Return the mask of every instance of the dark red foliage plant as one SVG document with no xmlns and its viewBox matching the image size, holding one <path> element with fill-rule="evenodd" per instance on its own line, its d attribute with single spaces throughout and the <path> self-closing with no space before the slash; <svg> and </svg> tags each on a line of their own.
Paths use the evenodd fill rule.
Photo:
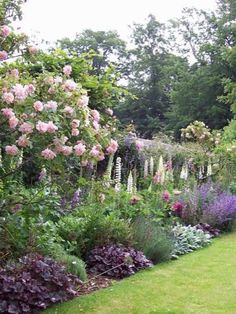
<svg viewBox="0 0 236 314">
<path fill-rule="evenodd" d="M 2 269 L 0 269 L 0 313 L 22 314 L 23 313 L 37 313 L 54 303 L 66 301 L 76 295 L 76 286 L 79 282 L 77 278 L 74 276 L 65 272 L 64 266 L 50 258 L 37 255 L 28 255 L 21 258 L 17 264 L 9 265 Z"/>
<path fill-rule="evenodd" d="M 132 248 L 116 245 L 111 245 L 107 246 L 97 247 L 91 251 L 87 261 L 87 264 L 91 272 L 98 274 L 103 274 L 109 277 L 119 279 L 129 276 L 142 269 L 152 266 L 152 262 L 145 257 L 143 253 Z"/>
</svg>

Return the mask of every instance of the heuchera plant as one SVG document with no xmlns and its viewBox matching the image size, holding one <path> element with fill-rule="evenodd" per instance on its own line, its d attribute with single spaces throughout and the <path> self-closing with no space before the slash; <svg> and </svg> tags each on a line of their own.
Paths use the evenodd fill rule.
<svg viewBox="0 0 236 314">
<path fill-rule="evenodd" d="M 0 313 L 9 313 L 13 314 L 28 313 L 35 313 L 46 308 L 52 304 L 65 301 L 76 295 L 76 284 L 79 284 L 79 280 L 72 275 L 66 273 L 64 266 L 54 261 L 53 259 L 36 255 L 27 255 L 19 260 L 19 263 L 14 265 L 8 266 L 3 269 L 0 269 Z"/>
<path fill-rule="evenodd" d="M 113 246 L 108 246 L 98 247 L 91 251 L 87 261 L 87 264 L 92 272 L 100 274 L 103 273 L 107 276 L 114 278 L 120 279 L 129 276 L 142 269 L 152 266 L 152 262 L 147 259 L 142 252 L 136 250 L 132 248 L 122 247 L 124 246 L 111 245 Z"/>
</svg>

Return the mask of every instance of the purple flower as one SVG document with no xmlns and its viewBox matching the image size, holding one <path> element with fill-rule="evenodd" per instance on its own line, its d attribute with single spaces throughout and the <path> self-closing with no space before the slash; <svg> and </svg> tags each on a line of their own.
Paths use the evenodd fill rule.
<svg viewBox="0 0 236 314">
<path fill-rule="evenodd" d="M 208 207 L 204 210 L 203 215 L 203 221 L 205 221 L 209 223 L 213 226 L 219 226 L 230 221 L 234 218 L 236 217 L 236 195 L 233 195 L 229 193 L 222 193 L 211 203 L 210 203 Z"/>
</svg>

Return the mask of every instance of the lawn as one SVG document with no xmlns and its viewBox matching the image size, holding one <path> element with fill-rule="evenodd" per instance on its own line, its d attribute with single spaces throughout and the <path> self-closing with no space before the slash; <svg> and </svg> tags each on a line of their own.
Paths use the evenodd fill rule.
<svg viewBox="0 0 236 314">
<path fill-rule="evenodd" d="M 216 313 L 229 314 L 236 313 L 236 301 L 235 297 L 236 285 L 236 233 L 232 233 L 215 240 L 212 245 L 193 253 L 183 256 L 178 260 L 165 263 L 156 266 L 150 270 L 143 271 L 129 278 L 114 284 L 112 287 L 98 291 L 90 295 L 81 297 L 68 302 L 45 311 L 45 314 L 75 314 L 79 313 L 120 314 L 180 314 L 184 313 L 188 314 L 192 313 L 201 314 L 218 314 Z"/>
</svg>

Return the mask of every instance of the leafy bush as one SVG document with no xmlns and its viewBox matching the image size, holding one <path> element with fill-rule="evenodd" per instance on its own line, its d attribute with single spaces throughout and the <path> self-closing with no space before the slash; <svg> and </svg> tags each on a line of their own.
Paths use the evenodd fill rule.
<svg viewBox="0 0 236 314">
<path fill-rule="evenodd" d="M 164 228 L 157 223 L 148 219 L 142 218 L 144 217 L 140 217 L 134 222 L 133 226 L 133 235 L 134 247 L 144 252 L 144 253 L 154 264 L 165 261 L 170 259 L 173 248 L 173 241 L 168 235 Z"/>
<path fill-rule="evenodd" d="M 204 233 L 203 231 L 199 229 L 198 230 L 196 226 L 186 226 L 179 224 L 178 224 L 173 228 L 172 232 L 173 234 L 173 238 L 175 242 L 174 249 L 172 253 L 172 257 L 177 257 L 178 255 L 182 255 L 188 253 L 205 246 L 210 243 L 210 239 L 211 237 L 208 233 Z"/>
<path fill-rule="evenodd" d="M 74 256 L 68 253 L 70 250 L 66 251 L 63 245 L 63 239 L 57 234 L 57 230 L 55 224 L 51 222 L 46 222 L 48 223 L 43 224 L 37 228 L 36 235 L 36 250 L 44 255 L 49 256 L 57 261 L 62 263 L 65 265 L 66 271 L 74 274 L 79 277 L 80 280 L 85 281 L 87 278 L 87 276 L 84 262 L 76 256 Z"/>
<path fill-rule="evenodd" d="M 220 230 L 216 228 L 214 228 L 208 224 L 206 223 L 201 223 L 197 225 L 196 224 L 196 228 L 201 230 L 205 233 L 208 233 L 211 237 L 215 237 L 219 235 L 220 234 Z"/>
<path fill-rule="evenodd" d="M 107 245 L 112 243 L 125 245 L 129 244 L 130 234 L 130 229 L 128 223 L 116 217 L 115 214 L 106 215 L 99 209 L 92 208 L 86 208 L 83 210 L 81 209 L 77 214 L 73 215 L 69 215 L 61 219 L 58 224 L 58 233 L 67 244 L 72 248 L 71 253 L 81 257 L 86 257 L 87 253 L 97 246 Z"/>
<path fill-rule="evenodd" d="M 73 297 L 77 293 L 75 292 L 77 279 L 72 275 L 66 273 L 64 267 L 50 258 L 37 255 L 27 255 L 20 259 L 18 264 L 8 266 L 4 269 L 0 269 L 0 313 L 32 313 L 46 308 L 52 304 L 65 301 Z"/>
<path fill-rule="evenodd" d="M 97 247 L 91 251 L 88 258 L 87 263 L 91 271 L 99 274 L 107 272 L 106 273 L 107 276 L 120 279 L 129 276 L 142 269 L 152 266 L 152 264 L 143 254 L 143 253 L 132 248 L 114 245 L 109 246 Z"/>
<path fill-rule="evenodd" d="M 234 219 L 236 218 L 236 196 L 229 193 L 224 192 L 219 195 L 218 196 L 205 210 L 203 214 L 203 221 L 208 223 L 215 227 L 218 227 L 222 229 L 230 229 Z"/>
</svg>

